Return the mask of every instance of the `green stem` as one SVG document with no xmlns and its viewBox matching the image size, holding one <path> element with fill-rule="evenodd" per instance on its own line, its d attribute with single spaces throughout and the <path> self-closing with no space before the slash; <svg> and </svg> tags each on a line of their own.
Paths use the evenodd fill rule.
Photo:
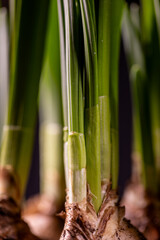
<svg viewBox="0 0 160 240">
<path fill-rule="evenodd" d="M 78 133 L 78 80 L 79 76 L 78 61 L 76 52 L 75 39 L 75 27 L 74 25 L 76 21 L 75 10 L 74 11 L 75 6 L 74 3 L 70 3 L 68 0 L 66 3 L 64 2 L 65 15 L 66 43 L 66 64 L 67 78 L 68 98 L 68 118 L 69 132 L 73 131 L 77 131 Z"/>
<path fill-rule="evenodd" d="M 63 154 L 64 162 L 65 178 L 66 188 L 69 189 L 69 185 L 68 180 L 69 182 L 68 171 L 68 167 L 69 169 L 68 164 L 68 127 L 64 127 L 63 130 Z"/>
<path fill-rule="evenodd" d="M 41 125 L 40 136 L 40 148 L 41 170 L 41 193 L 43 193 L 51 198 L 55 198 L 53 199 L 59 204 L 64 202 L 65 189 L 64 182 L 63 161 L 63 142 L 62 129 L 61 125 L 55 124 L 54 123 L 46 124 L 45 123 Z"/>
<path fill-rule="evenodd" d="M 97 55 L 96 31 L 96 25 L 94 25 L 94 20 L 93 11 L 91 8 L 91 4 L 93 5 L 93 0 L 92 3 L 87 0 L 80 0 L 81 12 L 82 18 L 84 39 L 85 57 L 86 74 L 85 93 L 85 137 L 86 143 L 87 165 L 87 180 L 93 195 L 93 203 L 96 211 L 98 212 L 99 208 L 101 204 L 101 176 L 100 178 L 101 173 L 100 164 L 101 166 L 100 159 L 100 125 L 99 116 L 98 93 L 98 78 Z"/>
<path fill-rule="evenodd" d="M 97 104 L 96 106 L 86 109 L 85 110 L 85 137 L 86 147 L 87 167 L 87 181 L 89 185 L 91 191 L 93 195 L 93 203 L 96 211 L 98 212 L 99 208 L 101 204 L 101 177 L 100 150 L 100 126 L 99 128 L 100 122 L 99 111 L 99 107 Z"/>
<path fill-rule="evenodd" d="M 83 130 L 83 116 L 82 112 L 83 107 L 82 94 L 82 89 L 81 68 L 79 63 L 80 61 L 80 53 L 79 46 L 80 36 L 79 34 L 81 25 L 80 22 L 80 16 L 79 5 L 78 1 L 64 0 L 65 23 L 66 49 L 66 67 L 67 77 L 68 99 L 68 124 L 69 122 L 68 131 L 68 172 L 69 202 L 79 202 L 86 198 L 86 158 L 84 137 Z"/>
<path fill-rule="evenodd" d="M 68 137 L 68 159 L 69 171 L 68 175 L 69 179 L 69 202 L 71 203 L 76 202 L 80 202 L 86 199 L 86 158 L 85 145 L 84 134 L 73 132 L 71 132 Z"/>
<path fill-rule="evenodd" d="M 111 18 L 110 14 L 111 10 L 111 1 L 101 0 L 99 2 L 99 16 L 98 31 L 99 29 L 98 36 L 98 55 L 99 89 L 99 97 L 100 119 L 100 135 L 101 157 L 101 180 L 103 183 L 107 182 L 107 184 L 110 180 L 111 174 L 110 170 L 111 168 L 111 149 L 110 151 L 111 146 L 110 123 L 110 115 L 109 92 L 110 69 L 110 22 Z"/>
<path fill-rule="evenodd" d="M 142 10 L 141 18 L 142 28 L 141 27 L 142 31 L 142 39 L 145 44 L 148 44 L 150 42 L 152 34 L 153 20 L 154 15 L 154 11 L 153 0 L 141 0 Z"/>
<path fill-rule="evenodd" d="M 20 180 L 20 189 L 23 196 L 27 180 L 29 169 L 33 145 L 34 131 L 37 109 L 38 89 L 41 70 L 43 55 L 43 50 L 45 37 L 48 7 L 49 0 L 32 1 L 32 8 L 31 5 L 31 1 L 23 0 L 18 2 L 16 7 L 21 6 L 19 10 L 20 14 L 15 19 L 15 33 L 16 37 L 12 49 L 13 52 L 11 60 L 10 88 L 9 103 L 6 124 L 4 128 L 1 150 L 1 162 L 4 166 L 9 164 L 14 167 L 14 169 Z"/>
<path fill-rule="evenodd" d="M 159 176 L 160 162 L 158 159 L 158 154 L 159 149 L 158 142 L 159 129 L 160 123 L 159 119 L 160 113 L 158 104 L 160 95 L 159 92 L 160 87 L 158 79 L 159 73 L 159 45 L 158 32 L 156 28 L 157 19 L 155 8 L 156 1 L 147 0 L 147 5 L 145 1 L 142 1 L 142 11 L 140 16 L 142 24 L 141 27 L 141 31 L 137 32 L 133 20 L 138 14 L 131 8 L 130 13 L 126 8 L 123 23 L 123 37 L 125 45 L 127 56 L 129 60 L 129 67 L 132 67 L 131 71 L 131 75 L 133 79 L 132 84 L 133 91 L 134 123 L 134 146 L 139 153 L 140 157 L 142 161 L 141 163 L 140 172 L 143 176 L 142 182 L 147 190 L 153 193 L 157 193 L 156 185 L 157 183 L 157 176 Z M 148 178 L 148 175 L 150 170 L 154 176 L 151 182 Z M 144 123 L 143 125 L 142 120 L 145 116 Z M 147 130 L 145 134 L 144 125 Z M 156 163 L 154 162 L 156 157 Z"/>
<path fill-rule="evenodd" d="M 82 17 L 83 26 L 84 40 L 85 54 L 86 74 L 86 96 L 85 104 L 86 108 L 93 107 L 91 106 L 96 106 L 98 103 L 98 90 L 97 85 L 98 87 L 98 82 L 97 53 L 96 33 L 96 30 L 94 24 L 90 3 L 88 0 L 80 0 L 81 11 Z"/>
<path fill-rule="evenodd" d="M 41 76 L 40 95 L 40 120 L 41 122 L 52 123 L 56 123 L 62 125 L 62 113 L 61 90 L 61 85 L 60 62 L 60 52 L 59 39 L 59 35 L 58 16 L 57 1 L 51 1 L 48 17 L 48 23 L 46 37 L 46 41 L 44 55 L 43 68 Z"/>
<path fill-rule="evenodd" d="M 61 91 L 60 62 L 59 34 L 58 19 L 58 14 L 57 1 L 51 1 L 49 12 L 47 32 L 46 36 L 45 53 L 44 60 L 43 69 L 41 77 L 40 94 L 40 144 L 41 174 L 41 192 L 58 202 L 61 205 L 64 201 L 64 188 L 63 155 L 63 147 L 62 124 L 62 114 Z"/>
<path fill-rule="evenodd" d="M 59 27 L 60 43 L 60 47 L 61 71 L 61 77 L 62 93 L 62 97 L 63 115 L 63 127 L 64 125 L 63 132 L 63 150 L 64 154 L 63 156 L 64 160 L 65 176 L 66 187 L 68 190 L 68 95 L 67 88 L 66 69 L 66 63 L 65 44 L 65 31 L 64 12 L 64 7 L 63 0 L 57 0 L 58 9 Z"/>
<path fill-rule="evenodd" d="M 154 8 L 155 18 L 157 26 L 158 37 L 159 41 L 159 48 L 160 46 L 160 10 L 159 12 L 160 8 L 160 5 L 159 0 L 153 0 Z"/>
<path fill-rule="evenodd" d="M 8 94 L 8 81 L 9 75 L 8 77 L 9 67 L 8 50 L 9 41 L 8 43 L 7 24 L 7 12 L 5 8 L 0 8 L 0 141 L 1 143 L 2 131 L 3 125 L 5 121 L 5 117 L 7 108 Z"/>
<path fill-rule="evenodd" d="M 112 185 L 113 189 L 117 188 L 118 181 L 119 163 L 119 143 L 118 124 L 118 73 L 119 63 L 118 65 L 119 58 L 120 36 L 121 25 L 121 21 L 123 9 L 124 2 L 121 0 L 113 0 L 111 3 L 111 35 L 110 62 L 110 98 L 111 120 L 111 151 L 112 173 Z"/>
<path fill-rule="evenodd" d="M 139 123 L 140 129 L 140 135 L 139 133 L 140 141 L 140 146 L 142 154 L 142 166 L 143 182 L 146 190 L 150 192 L 151 193 L 157 193 L 157 179 L 155 163 L 152 140 L 151 125 L 150 113 L 149 108 L 149 99 L 147 94 L 147 90 L 146 81 L 139 67 L 135 65 L 134 64 L 131 70 L 131 75 L 133 92 L 133 96 L 135 105 L 135 107 L 137 114 L 137 119 Z M 147 177 L 152 175 L 152 178 Z"/>
<path fill-rule="evenodd" d="M 22 6 L 22 0 L 14 0 L 10 0 L 10 15 L 9 14 L 10 20 L 10 79 L 14 78 L 15 71 L 16 67 L 16 57 L 18 46 L 18 40 L 20 32 L 20 22 Z M 12 1 L 12 4 L 11 2 Z"/>
<path fill-rule="evenodd" d="M 156 161 L 156 167 L 158 179 L 158 185 L 160 190 L 160 146 L 159 148 L 160 140 L 160 110 L 159 106 L 160 98 L 160 83 L 159 78 L 160 70 L 159 72 L 160 56 L 160 8 L 160 4 L 158 0 L 153 0 L 156 26 L 156 38 L 158 38 L 157 44 L 155 44 L 155 41 L 153 37 L 152 39 L 152 43 L 154 47 L 155 51 L 153 52 L 151 58 L 155 61 L 151 64 L 153 64 L 153 73 L 151 73 L 151 78 L 153 75 L 153 79 L 151 82 L 151 112 L 152 124 L 153 140 L 154 150 Z"/>
<path fill-rule="evenodd" d="M 128 65 L 129 69 L 134 63 L 138 64 L 145 72 L 145 62 L 142 45 L 140 38 L 136 30 L 131 17 L 130 15 L 132 14 L 132 16 L 136 13 L 133 8 L 133 7 L 129 10 L 127 6 L 126 4 L 123 12 L 122 31 L 122 35 L 125 49 L 127 60 Z M 136 18 L 137 18 L 137 16 L 133 16 Z"/>
<path fill-rule="evenodd" d="M 111 142 L 110 123 L 110 112 L 109 97 L 105 96 L 100 96 L 99 99 L 100 118 L 100 145 L 101 151 L 100 149 L 101 159 L 101 180 L 103 184 L 107 183 L 107 185 L 110 181 L 111 177 Z"/>
<path fill-rule="evenodd" d="M 61 71 L 61 78 L 62 94 L 63 112 L 63 122 L 64 127 L 68 127 L 68 111 L 67 98 L 68 98 L 67 94 L 67 89 L 66 72 L 66 62 L 65 45 L 65 28 L 64 17 L 64 13 L 63 0 L 57 0 L 58 10 L 59 26 L 60 44 L 60 49 Z"/>
<path fill-rule="evenodd" d="M 96 17 L 95 4 L 95 0 L 90 0 L 90 5 L 92 14 L 93 22 L 94 26 L 98 26 L 96 24 Z M 97 35 L 97 30 L 95 27 L 95 35 Z M 96 10 L 97 10 L 97 9 L 96 8 Z"/>
</svg>

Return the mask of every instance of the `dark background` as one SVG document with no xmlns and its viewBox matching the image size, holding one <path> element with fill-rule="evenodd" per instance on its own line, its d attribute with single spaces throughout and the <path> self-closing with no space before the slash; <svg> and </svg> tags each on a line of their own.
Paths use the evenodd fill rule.
<svg viewBox="0 0 160 240">
<path fill-rule="evenodd" d="M 124 188 L 126 184 L 129 180 L 131 175 L 131 152 L 132 130 L 132 116 L 131 97 L 128 72 L 126 60 L 124 50 L 123 43 L 121 39 L 120 53 L 119 64 L 119 141 L 120 145 L 119 148 L 120 160 L 119 167 L 120 171 L 119 178 L 119 189 L 120 195 L 122 195 Z M 28 198 L 33 195 L 39 192 L 39 184 L 40 180 L 39 171 L 39 146 L 38 142 L 39 136 L 38 129 L 39 131 L 39 122 L 37 119 L 37 124 L 35 138 L 34 148 L 31 169 L 28 183 L 26 191 L 26 197 Z M 8 0 L 2 0 L 2 6 L 6 6 L 8 8 Z M 128 1 L 129 4 L 133 2 L 139 3 L 138 0 L 131 1 L 133 0 Z"/>
</svg>

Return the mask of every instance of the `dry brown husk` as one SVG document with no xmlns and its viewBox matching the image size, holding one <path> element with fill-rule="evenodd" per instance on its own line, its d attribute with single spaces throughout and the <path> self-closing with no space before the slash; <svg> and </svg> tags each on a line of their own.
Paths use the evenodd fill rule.
<svg viewBox="0 0 160 240">
<path fill-rule="evenodd" d="M 158 199 L 150 194 L 147 194 L 144 189 L 144 188 L 141 184 L 136 181 L 132 181 L 126 188 L 122 202 L 122 204 L 124 204 L 126 208 L 126 217 L 130 219 L 132 224 L 137 227 L 140 231 L 144 233 L 144 234 L 148 240 L 160 240 L 160 199 Z"/>
<path fill-rule="evenodd" d="M 123 207 L 119 207 L 117 203 L 117 196 L 115 192 L 108 187 L 102 204 L 98 215 L 96 214 L 92 204 L 91 203 L 91 198 L 89 193 L 88 195 L 88 199 L 79 204 L 78 203 L 72 204 L 66 203 L 66 219 L 64 229 L 61 236 L 60 240 L 102 240 L 127 240 L 132 239 L 136 240 L 145 239 L 141 233 L 137 229 L 131 225 L 129 221 L 124 218 L 124 212 L 125 212 Z"/>
<path fill-rule="evenodd" d="M 30 199 L 26 204 L 25 209 L 24 207 L 23 217 L 30 227 L 32 232 L 36 235 L 43 239 L 48 240 L 59 240 L 61 234 L 63 229 L 64 224 L 64 220 L 63 220 L 58 216 L 57 215 L 62 209 L 63 207 L 61 203 L 60 205 L 52 199 L 44 195 L 39 195 Z"/>
<path fill-rule="evenodd" d="M 6 196 L 1 196 L 0 199 L 0 240 L 36 240 L 40 239 L 38 238 L 32 234 L 28 226 L 21 218 L 20 209 L 13 199 Z"/>
<path fill-rule="evenodd" d="M 4 167 L 0 167 L 0 240 L 36 240 L 40 239 L 38 238 L 32 234 L 27 224 L 22 220 L 21 216 L 20 201 L 21 197 L 19 183 L 18 184 L 18 179 L 12 167 L 10 166 L 6 166 Z"/>
</svg>

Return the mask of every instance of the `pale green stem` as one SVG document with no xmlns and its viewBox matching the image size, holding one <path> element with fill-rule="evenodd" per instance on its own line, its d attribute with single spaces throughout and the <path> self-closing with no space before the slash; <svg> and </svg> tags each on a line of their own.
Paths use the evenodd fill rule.
<svg viewBox="0 0 160 240">
<path fill-rule="evenodd" d="M 81 11 L 83 27 L 84 42 L 85 56 L 86 78 L 85 85 L 85 138 L 86 142 L 87 172 L 87 181 L 89 185 L 91 191 L 93 195 L 93 203 L 97 213 L 99 209 L 101 204 L 101 172 L 100 149 L 100 120 L 98 100 L 98 75 L 97 56 L 96 27 L 94 24 L 94 17 L 93 10 L 94 4 L 93 0 L 92 3 L 88 0 L 80 0 Z"/>
<path fill-rule="evenodd" d="M 119 130 L 118 122 L 118 118 L 119 114 L 118 112 L 119 92 L 118 94 L 119 79 L 118 72 L 119 66 L 118 61 L 119 63 L 119 55 L 120 41 L 121 25 L 121 21 L 123 10 L 124 2 L 121 0 L 112 0 L 111 3 L 111 36 L 110 43 L 111 41 L 110 58 L 110 99 L 111 121 L 111 155 L 112 171 L 111 169 L 112 175 L 112 187 L 113 189 L 117 189 L 118 184 L 119 162 L 119 137 L 118 128 Z"/>
<path fill-rule="evenodd" d="M 100 149 L 99 145 L 100 141 L 100 128 L 96 127 L 100 122 L 99 111 L 99 107 L 97 104 L 96 106 L 86 109 L 85 110 L 85 133 L 86 147 L 87 167 L 87 181 L 91 190 L 92 194 L 93 203 L 97 213 L 101 204 L 101 180 L 100 159 Z"/>
<path fill-rule="evenodd" d="M 108 183 L 109 183 L 111 176 L 111 144 L 110 121 L 110 115 L 109 90 L 110 68 L 110 25 L 111 1 L 101 0 L 99 2 L 99 7 L 98 38 L 98 56 L 99 90 L 99 98 L 100 120 L 100 136 L 101 158 L 101 180 L 103 184 Z"/>
<path fill-rule="evenodd" d="M 63 161 L 63 142 L 62 129 L 61 125 L 52 123 L 44 123 L 41 125 L 40 134 L 40 149 L 41 171 L 41 192 L 50 197 L 51 198 L 55 197 L 54 198 L 58 203 L 62 203 L 64 200 L 64 192 L 65 194 L 64 187 L 65 189 L 64 182 Z"/>
<path fill-rule="evenodd" d="M 66 62 L 65 45 L 65 30 L 64 17 L 63 0 L 57 0 L 58 9 L 59 25 L 60 43 L 61 67 L 61 76 L 62 94 L 63 112 L 63 117 L 64 127 L 68 127 L 68 105 L 67 101 L 68 95 L 67 89 L 66 72 Z"/>
<path fill-rule="evenodd" d="M 67 89 L 66 70 L 66 63 L 65 44 L 65 30 L 64 15 L 63 0 L 57 0 L 58 9 L 59 25 L 60 42 L 60 46 L 61 64 L 61 78 L 62 92 L 63 118 L 63 126 L 64 124 L 63 133 L 63 157 L 64 161 L 65 177 L 66 187 L 68 190 L 68 101 L 67 103 L 68 95 Z"/>
<path fill-rule="evenodd" d="M 2 134 L 2 130 L 5 120 L 6 113 L 7 109 L 8 93 L 8 81 L 9 75 L 8 77 L 9 69 L 9 64 L 8 53 L 9 55 L 8 48 L 8 36 L 7 29 L 8 31 L 7 24 L 7 12 L 5 8 L 0 8 L 0 141 L 1 143 Z"/>
<path fill-rule="evenodd" d="M 14 21 L 14 34 L 11 46 L 10 86 L 10 90 L 7 115 L 6 123 L 3 129 L 3 135 L 0 156 L 0 163 L 2 166 L 6 166 L 10 165 L 16 173 L 19 180 L 21 198 L 23 196 L 25 189 L 31 161 L 33 146 L 35 125 L 36 121 L 39 82 L 42 64 L 43 52 L 45 37 L 49 1 L 43 0 L 34 1 L 31 9 L 30 3 L 26 0 L 16 0 L 16 13 Z"/>
<path fill-rule="evenodd" d="M 78 1 L 64 0 L 65 20 L 66 49 L 66 69 L 68 97 L 67 101 L 68 105 L 68 159 L 68 190 L 69 203 L 78 203 L 86 199 L 86 159 L 85 144 L 83 130 L 83 121 L 82 106 L 83 102 L 82 99 L 81 70 L 79 64 L 79 54 L 78 50 L 77 41 L 79 42 L 80 38 L 79 30 L 80 26 L 80 17 L 79 6 Z"/>
<path fill-rule="evenodd" d="M 62 115 L 61 88 L 60 60 L 60 52 L 59 33 L 58 16 L 58 12 L 57 1 L 51 1 L 48 20 L 47 31 L 43 69 L 41 77 L 40 94 L 40 158 L 41 162 L 40 166 L 41 180 L 40 188 L 41 186 L 41 193 L 49 197 L 61 206 L 64 202 L 65 190 L 64 171 L 63 160 L 63 148 Z"/>
<path fill-rule="evenodd" d="M 69 179 L 68 176 L 68 129 L 69 128 L 65 127 L 63 129 L 63 155 L 64 161 L 65 177 L 66 187 L 68 190 L 69 185 L 68 180 Z"/>
<path fill-rule="evenodd" d="M 133 17 L 133 15 L 136 14 L 136 13 L 132 7 L 130 11 L 129 10 L 126 5 L 123 12 L 122 30 L 122 34 L 124 45 L 125 50 L 128 63 L 129 68 L 130 67 L 134 64 L 136 63 L 137 64 L 145 71 L 145 62 L 142 45 L 140 41 L 139 37 L 133 24 L 130 14 L 132 14 L 132 19 Z M 135 15 L 134 17 L 136 17 Z M 133 12 L 130 12 L 131 11 Z"/>
<path fill-rule="evenodd" d="M 101 150 L 100 155 L 101 153 L 101 180 L 103 184 L 105 183 L 109 183 L 111 176 L 111 143 L 110 124 L 110 110 L 109 101 L 109 97 L 105 96 L 100 96 L 99 99 L 100 118 L 100 133 L 101 131 L 100 138 L 100 144 Z"/>
<path fill-rule="evenodd" d="M 68 160 L 69 188 L 69 202 L 72 203 L 77 202 L 81 202 L 86 199 L 86 156 L 85 145 L 84 134 L 74 132 L 70 132 L 68 138 Z"/>
</svg>

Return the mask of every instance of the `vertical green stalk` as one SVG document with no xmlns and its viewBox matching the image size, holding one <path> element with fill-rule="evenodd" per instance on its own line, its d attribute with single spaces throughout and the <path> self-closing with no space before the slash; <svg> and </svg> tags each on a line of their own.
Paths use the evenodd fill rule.
<svg viewBox="0 0 160 240">
<path fill-rule="evenodd" d="M 49 1 L 47 0 L 33 1 L 23 0 L 17 2 L 17 6 L 21 2 L 20 14 L 18 20 L 15 17 L 15 27 L 16 35 L 14 44 L 11 44 L 14 54 L 11 53 L 10 91 L 7 118 L 3 131 L 3 136 L 1 150 L 1 165 L 5 166 L 9 164 L 12 166 L 19 178 L 20 182 L 20 189 L 23 196 L 28 175 L 33 145 L 34 130 L 37 110 L 38 89 L 41 70 L 43 55 L 43 51 L 46 28 L 48 5 Z"/>
<path fill-rule="evenodd" d="M 151 126 L 152 130 L 152 142 L 153 140 L 152 146 L 154 150 L 154 156 L 156 164 L 156 169 L 158 178 L 159 186 L 160 186 L 160 140 L 160 110 L 159 106 L 160 98 L 160 83 L 159 78 L 160 72 L 159 68 L 160 64 L 160 48 L 158 48 L 159 44 L 156 45 L 156 42 L 154 41 L 153 40 L 152 44 L 157 46 L 156 50 L 155 48 L 156 54 L 155 52 L 153 53 L 154 59 L 151 56 L 151 61 L 153 62 L 153 66 L 151 70 L 148 74 L 148 79 L 147 77 L 148 83 L 148 96 L 150 99 L 149 105 L 150 109 Z"/>
<path fill-rule="evenodd" d="M 98 62 L 99 84 L 99 97 L 100 119 L 100 136 L 101 158 L 101 179 L 102 183 L 109 183 L 111 175 L 111 146 L 110 125 L 110 112 L 109 93 L 110 71 L 110 44 L 111 46 L 110 39 L 110 31 L 111 33 L 110 25 L 111 15 L 110 17 L 111 9 L 111 1 L 101 0 L 99 2 L 99 7 L 98 38 Z"/>
<path fill-rule="evenodd" d="M 127 61 L 130 68 L 133 65 L 131 64 L 137 63 L 145 72 L 145 61 L 143 53 L 142 45 L 140 41 L 140 37 L 137 32 L 130 15 L 131 13 L 133 18 L 133 14 L 136 13 L 133 8 L 133 5 L 130 11 L 129 10 L 126 4 L 123 12 L 122 31 L 122 35 L 125 49 L 126 53 Z M 132 11 L 132 13 L 129 12 Z"/>
<path fill-rule="evenodd" d="M 135 19 L 140 18 L 139 13 L 139 11 L 137 14 L 137 9 L 133 9 L 138 7 L 136 6 L 132 6 L 130 10 L 130 12 L 126 4 L 124 11 L 122 27 L 122 35 L 124 44 L 129 68 L 131 68 L 133 64 L 137 63 L 136 64 L 132 71 L 137 71 L 137 66 L 139 66 L 139 68 L 143 69 L 143 72 L 145 72 L 145 61 L 143 53 L 142 45 L 140 41 L 138 32 L 136 30 L 134 23 L 132 19 Z M 144 174 L 142 170 L 143 160 L 142 143 L 141 132 L 141 128 L 138 109 L 137 108 L 138 104 L 138 100 L 135 95 L 133 89 L 135 88 L 134 85 L 135 80 L 133 79 L 138 75 L 132 73 L 132 78 L 131 85 L 133 104 L 132 108 L 133 110 L 133 140 L 132 149 L 133 153 L 136 157 L 133 160 L 133 170 L 135 166 L 135 170 L 138 176 L 138 179 L 142 182 L 144 178 Z M 138 29 L 141 27 L 137 25 Z"/>
<path fill-rule="evenodd" d="M 154 158 L 155 156 L 157 174 L 159 187 L 160 187 L 160 146 L 160 110 L 159 106 L 160 98 L 160 85 L 159 80 L 157 77 L 157 81 L 153 84 L 152 85 L 150 89 L 151 102 L 150 103 L 151 109 L 150 107 L 151 118 L 152 130 L 152 134 L 154 153 Z M 156 76 L 158 77 L 158 75 Z"/>
<path fill-rule="evenodd" d="M 153 0 L 154 7 L 155 21 L 156 19 L 157 30 L 159 42 L 159 47 L 160 45 L 160 11 L 159 11 L 160 9 L 160 5 L 159 0 Z"/>
<path fill-rule="evenodd" d="M 15 66 L 16 62 L 15 60 L 16 58 L 17 47 L 20 29 L 20 21 L 22 6 L 22 0 L 10 0 L 10 6 L 9 4 L 10 10 L 9 8 L 10 12 L 9 16 L 10 24 L 10 79 L 14 77 L 16 65 Z"/>
<path fill-rule="evenodd" d="M 60 204 L 64 202 L 64 184 L 63 161 L 63 145 L 62 122 L 62 114 L 61 91 L 60 62 L 59 34 L 58 20 L 58 16 L 57 1 L 51 1 L 50 6 L 48 20 L 46 39 L 44 60 L 43 69 L 41 77 L 40 94 L 40 144 L 41 174 L 41 192 L 48 196 L 52 198 Z"/>
<path fill-rule="evenodd" d="M 63 115 L 63 149 L 64 155 L 63 153 L 64 159 L 65 176 L 65 180 L 67 189 L 68 189 L 68 105 L 67 98 L 68 100 L 67 92 L 67 88 L 66 69 L 66 63 L 65 44 L 65 30 L 64 13 L 64 9 L 63 0 L 57 0 L 58 9 L 59 27 L 60 43 L 60 47 L 61 71 L 61 79 L 62 93 L 62 97 Z"/>
<path fill-rule="evenodd" d="M 0 8 L 0 141 L 1 143 L 2 132 L 3 124 L 4 126 L 6 112 L 8 97 L 8 90 L 9 66 L 9 56 L 8 48 L 9 44 L 8 39 L 7 17 L 7 12 L 5 8 Z"/>
<path fill-rule="evenodd" d="M 80 0 L 83 28 L 84 39 L 85 57 L 86 76 L 85 91 L 85 132 L 87 164 L 87 180 L 93 195 L 93 203 L 96 211 L 98 212 L 99 208 L 101 204 L 101 171 L 100 166 L 101 168 L 100 157 L 100 121 L 98 99 L 98 77 L 97 54 L 96 29 L 94 22 L 95 15 L 94 17 L 93 11 L 94 1 L 84 0 Z"/>
<path fill-rule="evenodd" d="M 151 66 L 151 70 L 148 75 L 150 98 L 151 116 L 152 124 L 152 128 L 153 142 L 154 152 L 156 163 L 156 167 L 158 179 L 158 184 L 160 189 L 160 146 L 159 148 L 160 142 L 160 110 L 159 106 L 160 98 L 160 83 L 159 78 L 160 72 L 159 68 L 160 64 L 160 4 L 158 0 L 153 0 L 154 9 L 153 10 L 154 17 L 153 22 L 152 36 L 150 44 L 150 49 L 153 49 L 151 53 L 150 54 L 150 60 L 147 66 L 147 70 L 150 69 L 149 67 Z"/>
<path fill-rule="evenodd" d="M 66 72 L 66 64 L 65 47 L 65 28 L 64 17 L 64 13 L 63 0 L 57 0 L 58 10 L 59 26 L 60 44 L 60 52 L 61 58 L 60 56 L 61 64 L 61 78 L 62 84 L 61 82 L 62 88 L 62 93 L 63 111 L 63 117 L 64 127 L 68 127 L 68 113 L 67 106 L 68 108 L 67 101 L 67 89 Z"/>
<path fill-rule="evenodd" d="M 13 34 L 15 19 L 14 21 L 15 17 L 15 0 L 9 0 L 9 18 L 10 30 L 11 36 Z"/>
<path fill-rule="evenodd" d="M 160 169 L 160 157 L 159 144 L 156 144 L 159 142 L 160 136 L 160 114 L 159 105 L 158 103 L 160 99 L 160 93 L 159 89 L 160 89 L 159 79 L 160 51 L 160 10 L 159 12 L 160 6 L 159 1 L 155 0 L 147 0 L 147 4 L 146 1 L 142 0 L 142 7 L 141 18 L 142 22 L 141 27 L 142 36 L 144 53 L 145 58 L 147 82 L 148 88 L 147 90 L 149 94 L 150 102 L 149 101 L 150 106 L 152 126 L 153 143 L 156 161 L 157 161 L 157 170 L 159 175 Z"/>
<path fill-rule="evenodd" d="M 91 0 L 90 2 L 90 6 L 92 14 L 93 22 L 94 26 L 97 26 L 96 19 L 96 12 L 97 8 L 95 11 L 95 0 Z M 98 29 L 95 28 L 95 33 L 97 36 L 97 31 L 96 30 Z"/>
<path fill-rule="evenodd" d="M 118 73 L 119 63 L 118 65 L 119 58 L 120 36 L 121 25 L 121 21 L 123 9 L 124 2 L 121 0 L 112 0 L 111 3 L 111 37 L 110 42 L 111 40 L 110 57 L 110 98 L 111 120 L 111 152 L 112 174 L 112 185 L 113 189 L 117 188 L 118 181 L 119 161 L 119 143 L 118 122 L 118 91 Z"/>
<path fill-rule="evenodd" d="M 66 50 L 66 65 L 68 97 L 68 134 L 68 168 L 69 202 L 81 202 L 86 196 L 86 157 L 84 137 L 83 128 L 83 115 L 82 86 L 82 81 L 80 63 L 79 65 L 81 51 L 80 46 L 80 35 L 79 35 L 81 27 L 80 16 L 80 11 L 79 2 L 70 0 L 64 0 L 65 24 Z"/>
<path fill-rule="evenodd" d="M 142 9 L 141 20 L 141 24 L 142 28 L 141 26 L 142 34 L 142 39 L 145 44 L 148 44 L 150 42 L 152 34 L 153 20 L 154 15 L 153 15 L 154 13 L 153 8 L 154 10 L 153 0 L 141 0 Z"/>
<path fill-rule="evenodd" d="M 146 81 L 144 77 L 144 75 L 141 70 L 137 65 L 133 65 L 131 69 L 131 78 L 132 82 L 133 96 L 135 107 L 137 114 L 137 120 L 140 126 L 140 135 L 139 133 L 140 140 L 139 144 L 140 143 L 139 147 L 143 157 L 142 166 L 143 182 L 146 190 L 151 193 L 157 193 L 158 188 L 157 181 L 156 169 L 155 165 L 153 147 L 152 137 L 151 124 L 151 118 L 149 106 L 149 98 L 147 90 Z M 150 179 L 149 176 L 153 176 Z"/>
<path fill-rule="evenodd" d="M 148 16 L 152 22 L 147 23 L 148 21 L 146 13 L 142 7 L 141 17 L 142 23 L 141 27 L 141 31 L 137 34 L 135 26 L 130 14 L 134 14 L 132 7 L 130 11 L 125 8 L 125 13 L 123 21 L 123 37 L 125 45 L 127 56 L 131 70 L 131 80 L 133 102 L 134 114 L 134 146 L 141 156 L 140 173 L 142 175 L 142 181 L 144 185 L 146 190 L 154 194 L 158 192 L 157 181 L 158 172 L 160 168 L 158 166 L 158 160 L 156 167 L 155 154 L 159 148 L 155 147 L 159 141 L 158 138 L 158 134 L 155 134 L 159 128 L 158 126 L 159 118 L 159 113 L 160 113 L 158 104 L 159 100 L 159 83 L 158 79 L 159 73 L 159 53 L 158 32 L 156 31 L 155 18 L 153 8 L 147 11 L 152 11 Z M 151 34 L 151 36 L 143 38 L 144 37 L 143 32 L 146 27 L 148 29 L 148 33 L 145 34 Z M 148 176 L 153 175 L 153 177 L 151 180 Z M 148 8 L 148 5 L 143 7 Z M 142 38 L 141 33 L 143 36 Z"/>
<path fill-rule="evenodd" d="M 40 128 L 40 160 L 41 166 L 40 164 L 41 181 L 40 183 L 41 193 L 46 195 L 47 196 L 52 199 L 60 205 L 64 203 L 65 189 L 64 179 L 63 162 L 63 139 L 62 126 L 55 123 L 48 123 L 42 122 Z"/>
</svg>

